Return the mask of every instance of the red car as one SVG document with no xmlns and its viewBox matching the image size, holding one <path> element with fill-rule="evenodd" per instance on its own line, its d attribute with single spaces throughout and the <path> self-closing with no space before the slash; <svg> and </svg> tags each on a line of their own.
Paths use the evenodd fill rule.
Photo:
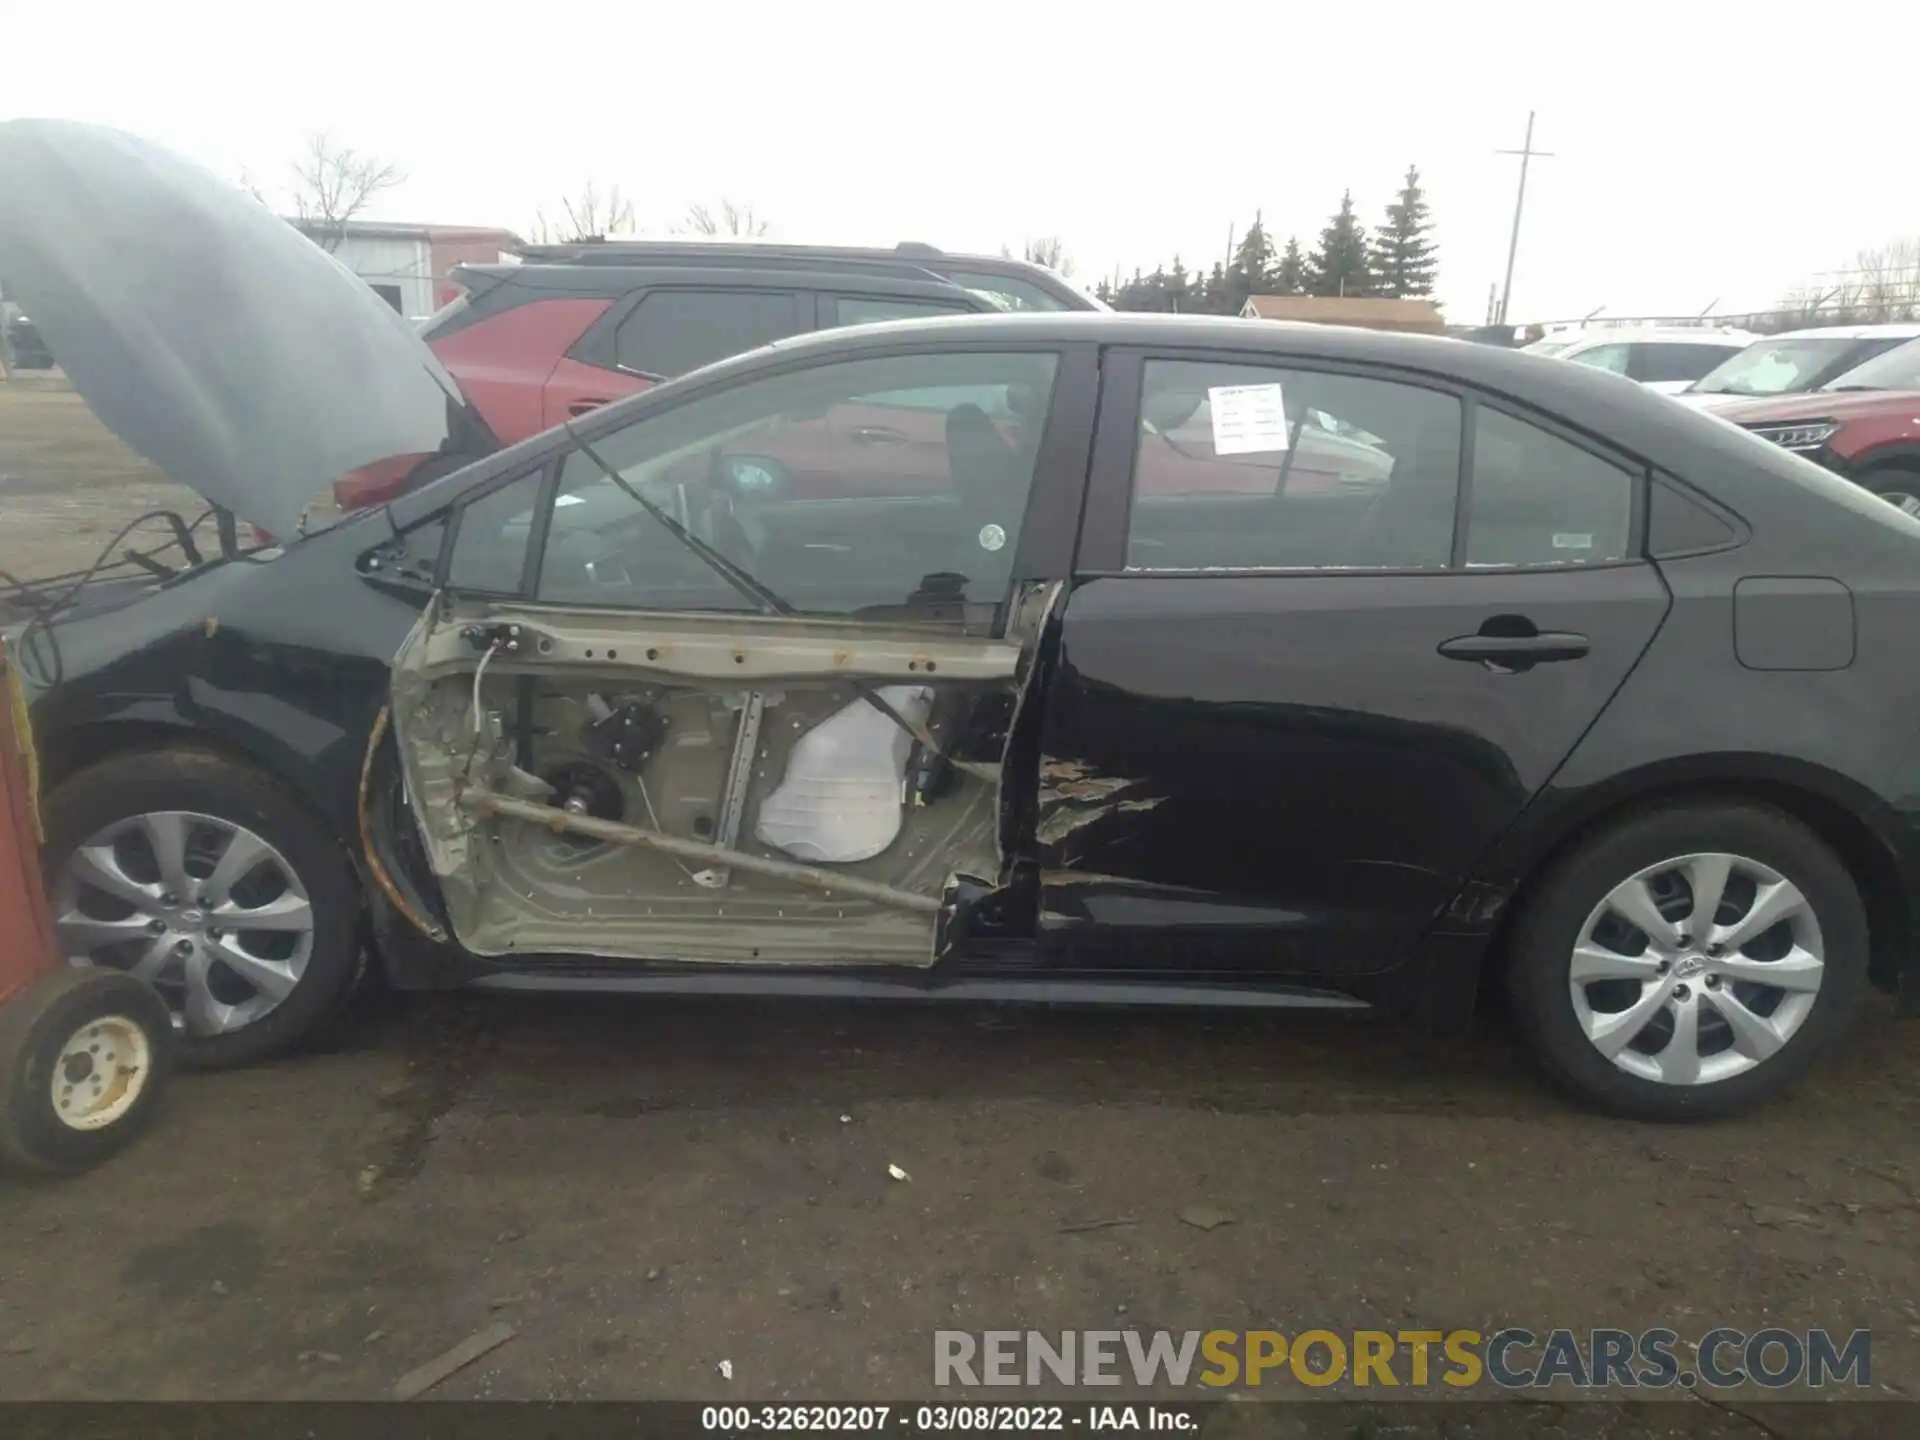
<svg viewBox="0 0 1920 1440">
<path fill-rule="evenodd" d="M 1920 340 L 1913 340 L 1887 351 L 1845 373 L 1818 390 L 1780 398 L 1722 405 L 1713 412 L 1753 433 L 1828 467 L 1913 514 L 1920 514 Z"/>
</svg>

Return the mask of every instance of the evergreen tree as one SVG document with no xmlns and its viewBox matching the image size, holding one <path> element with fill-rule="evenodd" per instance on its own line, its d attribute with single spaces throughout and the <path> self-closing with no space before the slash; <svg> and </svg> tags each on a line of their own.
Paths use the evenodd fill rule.
<svg viewBox="0 0 1920 1440">
<path fill-rule="evenodd" d="M 1237 314 L 1238 306 L 1230 306 L 1230 289 L 1223 263 L 1216 261 L 1209 274 L 1206 284 L 1206 313 L 1219 314 Z"/>
<path fill-rule="evenodd" d="M 1305 293 L 1306 281 L 1306 264 L 1296 237 L 1290 237 L 1267 283 L 1267 293 L 1282 295 L 1300 295 Z"/>
<path fill-rule="evenodd" d="M 1321 296 L 1364 296 L 1370 293 L 1369 256 L 1366 236 L 1354 214 L 1350 190 L 1344 194 L 1339 210 L 1322 232 L 1318 248 L 1307 262 L 1306 284 L 1308 293 Z"/>
<path fill-rule="evenodd" d="M 1113 303 L 1115 296 L 1113 285 L 1107 279 L 1103 278 L 1094 286 L 1094 296 L 1102 302 L 1109 305 Z"/>
<path fill-rule="evenodd" d="M 1190 278 L 1179 256 L 1175 255 L 1171 269 L 1166 274 L 1166 293 L 1169 310 L 1178 313 L 1190 313 L 1196 309 Z"/>
<path fill-rule="evenodd" d="M 1228 267 L 1228 284 L 1230 303 L 1225 313 L 1238 314 L 1251 294 L 1262 293 L 1274 260 L 1272 241 L 1265 230 L 1261 216 L 1257 211 L 1255 221 L 1234 251 Z"/>
<path fill-rule="evenodd" d="M 1386 223 L 1375 231 L 1370 261 L 1377 293 L 1392 297 L 1425 297 L 1433 293 L 1437 270 L 1437 251 L 1429 236 L 1432 226 L 1417 167 L 1410 167 L 1397 201 L 1388 207 Z"/>
<path fill-rule="evenodd" d="M 1112 302 L 1116 310 L 1127 311 L 1140 311 L 1150 309 L 1150 286 L 1140 270 L 1136 268 L 1130 280 L 1120 286 Z"/>
</svg>

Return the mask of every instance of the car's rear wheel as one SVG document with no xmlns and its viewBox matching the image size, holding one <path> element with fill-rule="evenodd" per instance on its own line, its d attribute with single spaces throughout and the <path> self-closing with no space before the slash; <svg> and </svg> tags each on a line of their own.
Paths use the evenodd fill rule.
<svg viewBox="0 0 1920 1440">
<path fill-rule="evenodd" d="M 123 755 L 81 771 L 48 796 L 46 863 L 58 943 L 70 965 L 116 967 L 154 984 L 171 1009 L 183 1064 L 211 1067 L 249 1063 L 296 1043 L 340 1006 L 358 977 L 360 957 L 359 895 L 347 859 L 321 822 L 280 786 L 248 766 L 203 752 L 171 749 Z"/>
<path fill-rule="evenodd" d="M 1864 907 L 1846 867 L 1818 837 L 1786 813 L 1758 804 L 1699 803 L 1669 806 L 1611 826 L 1583 843 L 1545 875 L 1526 900 L 1512 936 L 1510 983 L 1526 1043 L 1550 1073 L 1588 1101 L 1619 1114 L 1668 1119 L 1718 1116 L 1753 1105 L 1790 1083 L 1854 1020 L 1867 989 L 1868 928 Z"/>
<path fill-rule="evenodd" d="M 1920 470 L 1894 465 L 1885 465 L 1868 469 L 1859 476 L 1857 483 L 1909 514 L 1920 518 Z"/>
</svg>

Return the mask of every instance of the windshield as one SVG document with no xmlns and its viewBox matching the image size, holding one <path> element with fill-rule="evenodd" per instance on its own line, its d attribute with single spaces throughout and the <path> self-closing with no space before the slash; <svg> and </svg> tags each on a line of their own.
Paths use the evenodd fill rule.
<svg viewBox="0 0 1920 1440">
<path fill-rule="evenodd" d="M 1568 348 L 1574 342 L 1563 340 L 1539 340 L 1521 348 L 1524 353 L 1542 355 L 1556 355 Z"/>
<path fill-rule="evenodd" d="M 1899 345 L 1843 373 L 1822 388 L 1829 391 L 1854 390 L 1920 390 L 1920 338 Z"/>
<path fill-rule="evenodd" d="M 1786 338 L 1756 342 L 1729 358 L 1693 385 L 1693 392 L 1747 396 L 1765 396 L 1799 393 L 1812 389 L 1833 366 L 1858 350 L 1862 342 L 1851 338 Z"/>
<path fill-rule="evenodd" d="M 944 276 L 953 283 L 987 300 L 1002 310 L 1011 312 L 1060 311 L 1070 308 L 1067 302 L 1038 285 L 1024 279 L 996 274 L 949 269 Z"/>
</svg>

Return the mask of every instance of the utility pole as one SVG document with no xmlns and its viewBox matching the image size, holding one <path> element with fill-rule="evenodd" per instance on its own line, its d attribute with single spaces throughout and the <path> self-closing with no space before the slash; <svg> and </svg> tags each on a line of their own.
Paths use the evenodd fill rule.
<svg viewBox="0 0 1920 1440">
<path fill-rule="evenodd" d="M 1511 155 L 1518 154 L 1521 158 L 1518 188 L 1504 281 L 1500 295 L 1497 323 L 1507 324 L 1512 280 L 1525 196 L 1529 160 L 1535 156 L 1552 159 L 1552 152 L 1536 151 L 1531 144 L 1536 112 L 1530 111 L 1522 150 L 1497 150 L 1496 154 Z"/>
</svg>

